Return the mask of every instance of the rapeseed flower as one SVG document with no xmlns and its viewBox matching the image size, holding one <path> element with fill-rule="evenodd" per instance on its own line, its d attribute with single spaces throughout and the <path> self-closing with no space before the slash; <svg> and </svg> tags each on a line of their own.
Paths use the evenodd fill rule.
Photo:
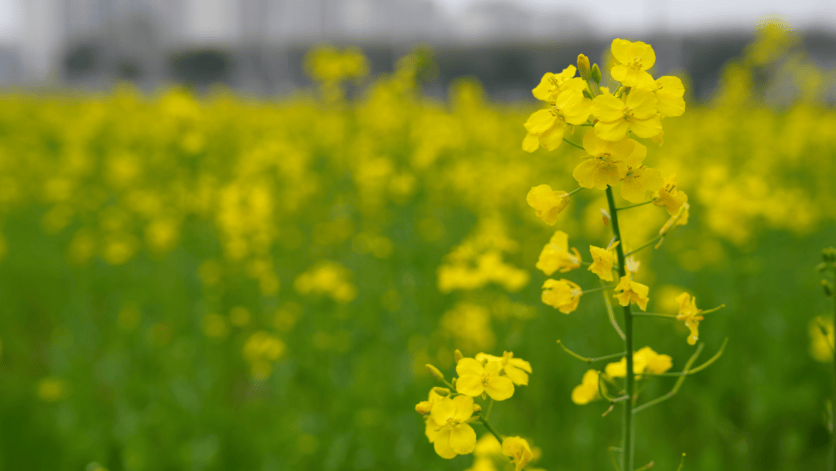
<svg viewBox="0 0 836 471">
<path fill-rule="evenodd" d="M 433 387 L 428 394 L 428 400 L 419 402 L 415 407 L 416 412 L 425 415 L 430 413 L 434 404 L 446 397 L 450 396 L 450 389 L 438 387 Z"/>
<path fill-rule="evenodd" d="M 661 119 L 657 109 L 658 100 L 652 91 L 640 89 L 634 89 L 620 99 L 612 95 L 605 94 L 595 97 L 592 104 L 592 112 L 598 120 L 594 127 L 595 134 L 602 139 L 612 141 L 618 141 L 627 136 L 628 130 L 643 138 L 650 138 L 659 134 L 662 130 Z"/>
<path fill-rule="evenodd" d="M 593 261 L 588 270 L 599 276 L 599 278 L 605 281 L 613 281 L 612 272 L 614 259 L 614 255 L 612 251 L 619 243 L 619 241 L 615 241 L 605 249 L 594 246 L 590 246 L 590 250 Z"/>
<path fill-rule="evenodd" d="M 618 285 L 616 286 L 615 291 L 622 291 L 622 293 L 613 296 L 618 299 L 621 306 L 628 306 L 631 302 L 637 304 L 645 312 L 649 299 L 648 295 L 649 287 L 643 284 L 632 281 L 632 274 L 628 271 L 626 275 L 622 276 Z"/>
<path fill-rule="evenodd" d="M 633 353 L 633 371 L 637 378 L 644 373 L 650 373 L 657 374 L 664 373 L 672 367 L 672 359 L 669 355 L 659 354 L 650 347 L 645 347 Z M 622 357 L 619 362 L 609 363 L 605 368 L 605 373 L 612 378 L 623 378 L 626 374 L 626 357 Z"/>
<path fill-rule="evenodd" d="M 515 466 L 515 471 L 521 471 L 533 458 L 533 454 L 527 441 L 519 437 L 506 437 L 502 443 L 502 453 L 507 456 L 511 457 L 512 462 Z"/>
<path fill-rule="evenodd" d="M 582 292 L 581 288 L 577 284 L 565 279 L 558 280 L 548 279 L 543 283 L 543 291 L 541 296 L 542 302 L 555 308 L 560 310 L 563 314 L 568 314 L 577 309 Z"/>
<path fill-rule="evenodd" d="M 660 188 L 654 196 L 653 200 L 655 205 L 665 207 L 670 215 L 673 216 L 677 214 L 682 206 L 688 199 L 687 195 L 683 192 L 678 190 L 677 187 L 676 175 L 672 175 L 667 177 L 662 188 Z"/>
<path fill-rule="evenodd" d="M 529 362 L 518 358 L 514 358 L 514 353 L 505 351 L 502 357 L 498 357 L 484 353 L 480 353 L 475 356 L 476 360 L 481 362 L 490 361 L 496 361 L 500 363 L 501 367 L 501 371 L 517 385 L 528 385 L 528 374 L 532 374 L 532 369 Z"/>
<path fill-rule="evenodd" d="M 572 392 L 571 398 L 574 403 L 580 405 L 584 405 L 595 400 L 600 399 L 599 382 L 599 377 L 600 373 L 598 371 L 590 369 L 583 376 L 581 384 L 575 387 Z"/>
<path fill-rule="evenodd" d="M 573 175 L 580 185 L 585 188 L 595 188 L 604 191 L 608 186 L 614 186 L 626 176 L 630 167 L 639 167 L 646 155 L 647 150 L 645 146 L 629 138 L 625 138 L 615 141 L 604 140 L 597 136 L 594 131 L 590 130 L 584 136 L 584 148 L 588 153 L 584 160 L 573 169 Z"/>
<path fill-rule="evenodd" d="M 552 236 L 548 244 L 546 244 L 541 252 L 535 267 L 549 276 L 558 270 L 563 273 L 580 267 L 581 263 L 580 253 L 576 248 L 572 248 L 573 254 L 569 254 L 568 234 L 562 231 L 558 230 Z"/>
<path fill-rule="evenodd" d="M 530 116 L 524 125 L 528 133 L 523 141 L 522 148 L 528 152 L 533 152 L 541 146 L 550 151 L 555 149 L 562 143 L 565 131 L 568 127 L 585 123 L 589 116 L 591 108 L 591 100 L 583 95 L 585 84 L 582 80 L 578 80 L 564 85 L 565 89 L 558 94 L 549 108 L 537 111 Z"/>
<path fill-rule="evenodd" d="M 510 398 L 514 392 L 514 384 L 511 379 L 506 376 L 501 376 L 502 370 L 502 365 L 500 361 L 493 361 L 489 360 L 482 362 L 472 358 L 463 358 L 457 363 L 456 370 L 459 376 L 455 386 L 459 393 L 474 397 L 486 394 L 496 401 L 501 401 Z"/>
<path fill-rule="evenodd" d="M 464 395 L 460 395 L 453 398 L 445 397 L 433 404 L 426 426 L 426 434 L 429 440 L 434 446 L 436 453 L 442 458 L 451 459 L 460 454 L 469 454 L 474 450 L 476 443 L 476 433 L 469 424 L 472 414 L 477 410 L 472 398 Z"/>
<path fill-rule="evenodd" d="M 695 297 L 691 297 L 687 292 L 682 292 L 676 299 L 680 306 L 679 308 L 679 312 L 676 318 L 679 320 L 684 321 L 685 326 L 690 330 L 690 334 L 687 339 L 687 343 L 690 345 L 694 345 L 697 341 L 699 337 L 698 329 L 699 321 L 703 321 L 704 317 L 698 314 L 702 311 L 696 307 L 696 301 Z"/>
<path fill-rule="evenodd" d="M 680 78 L 673 76 L 663 76 L 656 80 L 656 86 L 654 92 L 658 101 L 657 104 L 657 109 L 660 114 L 665 117 L 673 117 L 680 116 L 685 112 L 684 87 Z"/>
<path fill-rule="evenodd" d="M 654 78 L 647 72 L 656 62 L 655 52 L 651 46 L 643 42 L 633 42 L 622 39 L 614 39 L 611 45 L 611 51 L 617 64 L 611 68 L 611 74 L 614 80 L 621 82 L 623 86 L 649 90 L 653 90 L 655 86 Z"/>
<path fill-rule="evenodd" d="M 557 220 L 557 216 L 568 204 L 569 200 L 568 193 L 561 191 L 554 191 L 549 185 L 543 184 L 531 188 L 526 198 L 528 205 L 535 209 L 535 215 L 548 225 L 553 226 Z"/>
</svg>

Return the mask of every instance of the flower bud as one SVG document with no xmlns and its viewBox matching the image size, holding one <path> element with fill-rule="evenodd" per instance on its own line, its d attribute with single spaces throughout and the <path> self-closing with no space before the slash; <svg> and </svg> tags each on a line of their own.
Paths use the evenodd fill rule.
<svg viewBox="0 0 836 471">
<path fill-rule="evenodd" d="M 593 99 L 594 98 L 590 92 L 586 89 L 584 89 L 583 92 L 583 96 L 589 99 Z"/>
<path fill-rule="evenodd" d="M 433 404 L 428 401 L 420 401 L 415 407 L 416 412 L 417 412 L 423 415 L 426 415 L 430 413 L 432 409 L 432 405 Z"/>
<path fill-rule="evenodd" d="M 578 70 L 582 79 L 587 80 L 591 79 L 591 71 L 589 59 L 585 55 L 581 54 L 578 57 L 577 62 Z"/>
<path fill-rule="evenodd" d="M 433 392 L 439 396 L 444 397 L 445 397 L 449 396 L 451 392 L 448 388 L 437 387 L 433 387 L 431 392 Z"/>
<path fill-rule="evenodd" d="M 602 77 L 601 72 L 597 64 L 593 64 L 591 70 L 591 79 L 597 83 L 601 83 Z"/>
<path fill-rule="evenodd" d="M 455 358 L 457 362 L 458 363 L 463 357 L 464 359 L 463 355 L 459 349 L 456 349 L 454 353 L 455 354 Z"/>
<path fill-rule="evenodd" d="M 433 377 L 434 378 L 439 381 L 444 381 L 444 377 L 440 370 L 438 369 L 434 366 L 430 364 L 426 364 L 425 366 Z"/>
</svg>

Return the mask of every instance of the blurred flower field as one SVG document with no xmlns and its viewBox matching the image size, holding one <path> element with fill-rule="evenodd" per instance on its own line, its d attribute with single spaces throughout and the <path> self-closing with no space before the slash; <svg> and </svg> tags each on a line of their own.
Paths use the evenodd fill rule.
<svg viewBox="0 0 836 471">
<path fill-rule="evenodd" d="M 600 417 L 605 405 L 576 406 L 570 396 L 586 368 L 561 352 L 557 338 L 582 351 L 611 351 L 619 337 L 594 334 L 604 302 L 591 294 L 577 311 L 567 316 L 539 302 L 544 275 L 533 268 L 553 230 L 541 224 L 524 200 L 531 187 L 543 183 L 568 190 L 577 186 L 569 170 L 580 161 L 569 149 L 531 154 L 522 151 L 523 123 L 536 105 L 491 103 L 474 80 L 460 79 L 442 102 L 420 93 L 424 55 L 405 56 L 393 74 L 365 82 L 364 58 L 356 52 L 322 49 L 309 55 L 308 69 L 319 89 L 277 101 L 255 100 L 218 89 L 200 97 L 178 88 L 145 97 L 126 85 L 100 96 L 4 94 L 0 107 L 0 470 L 323 469 L 465 470 L 474 463 L 470 455 L 442 461 L 431 450 L 414 407 L 432 383 L 426 362 L 451 372 L 455 347 L 468 355 L 509 350 L 530 362 L 535 374 L 499 421 L 524 424 L 534 438 L 535 467 L 551 470 L 610 469 L 605 445 L 617 441 L 616 417 Z M 689 192 L 691 222 L 639 257 L 643 276 L 661 287 L 650 296 L 653 310 L 675 310 L 684 284 L 707 306 L 726 305 L 700 337 L 712 352 L 729 336 L 725 356 L 704 374 L 692 378 L 667 407 L 641 415 L 637 449 L 652 450 L 657 469 L 675 470 L 684 451 L 688 470 L 745 469 L 823 469 L 829 441 L 825 402 L 830 393 L 830 369 L 813 318 L 831 316 L 814 270 L 822 248 L 836 243 L 836 109 L 824 104 L 834 85 L 833 72 L 815 67 L 792 35 L 766 27 L 740 60 L 728 66 L 714 98 L 704 103 L 688 102 L 688 113 L 665 125 L 665 144 L 650 149 L 663 173 L 679 173 L 679 187 Z M 598 210 L 608 204 L 602 200 L 568 205 L 554 227 L 573 234 L 572 246 L 598 242 L 608 233 Z M 658 351 L 685 357 L 687 328 L 649 319 L 636 336 L 667 340 L 653 346 Z M 649 240 L 667 216 L 643 206 L 622 230 L 629 240 Z"/>
</svg>

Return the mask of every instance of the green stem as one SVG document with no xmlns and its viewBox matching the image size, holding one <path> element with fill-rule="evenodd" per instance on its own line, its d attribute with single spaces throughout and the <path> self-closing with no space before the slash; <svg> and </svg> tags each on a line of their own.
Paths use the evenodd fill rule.
<svg viewBox="0 0 836 471">
<path fill-rule="evenodd" d="M 674 319 L 674 321 L 677 317 L 678 316 L 671 314 L 651 313 L 645 312 L 637 312 L 633 313 L 634 318 L 635 317 L 650 317 L 663 318 Z"/>
<path fill-rule="evenodd" d="M 636 471 L 646 471 L 650 469 L 654 466 L 654 462 L 652 461 L 651 460 L 648 464 L 642 467 L 635 470 Z"/>
<path fill-rule="evenodd" d="M 683 376 L 688 376 L 703 370 L 720 358 L 723 353 L 728 341 L 728 338 L 726 338 L 718 351 L 714 356 L 698 367 L 692 368 L 685 368 L 682 372 L 664 373 L 643 373 L 643 376 L 674 377 Z"/>
<path fill-rule="evenodd" d="M 566 195 L 569 196 L 573 195 L 578 192 L 584 189 L 584 187 L 579 187 L 574 190 L 573 190 Z"/>
<path fill-rule="evenodd" d="M 625 355 L 624 352 L 593 358 L 584 357 L 572 351 L 565 346 L 561 341 L 562 340 L 557 340 L 557 342 L 562 349 L 568 354 L 584 362 L 589 363 L 606 360 L 610 359 L 619 358 Z"/>
<path fill-rule="evenodd" d="M 678 391 L 687 376 L 683 374 L 677 381 L 671 391 L 664 395 L 652 400 L 633 409 L 634 414 L 660 403 L 674 396 Z M 684 372 L 688 372 L 690 367 L 699 355 L 704 347 L 704 343 L 700 343 L 694 353 L 685 364 Z"/>
<path fill-rule="evenodd" d="M 492 409 L 492 407 L 494 403 L 494 399 L 492 398 L 490 398 L 487 409 L 483 417 L 486 421 L 489 417 Z"/>
<path fill-rule="evenodd" d="M 622 427 L 622 446 L 623 450 L 622 461 L 622 470 L 628 471 L 633 469 L 634 444 L 633 439 L 633 409 L 635 381 L 633 358 L 633 343 L 632 314 L 630 304 L 623 308 L 624 316 L 624 339 L 626 356 L 625 394 L 632 400 L 625 401 Z M 608 186 L 606 192 L 614 237 L 619 243 L 616 247 L 620 278 L 626 276 L 624 246 L 619 227 L 617 209 L 614 199 L 612 187 Z"/>
<path fill-rule="evenodd" d="M 639 251 L 651 245 L 652 245 L 657 241 L 661 239 L 666 235 L 664 234 L 660 234 L 637 248 L 631 251 L 624 254 L 626 258 L 627 257 L 634 254 Z"/>
<path fill-rule="evenodd" d="M 615 286 L 602 286 L 602 287 L 587 289 L 582 291 L 582 294 L 585 294 L 599 291 L 611 289 L 615 288 Z"/>
<path fill-rule="evenodd" d="M 623 207 L 617 208 L 617 211 L 621 211 L 633 208 L 638 207 L 652 203 L 653 203 L 653 200 L 643 202 Z"/>
<path fill-rule="evenodd" d="M 564 138 L 563 141 L 564 141 L 575 147 L 576 147 L 582 150 L 586 150 L 582 146 L 573 142 L 568 140 L 569 139 Z"/>
<path fill-rule="evenodd" d="M 501 436 L 485 417 L 481 417 L 480 421 L 488 430 L 490 432 L 496 437 L 500 444 L 501 444 L 503 440 Z"/>
<path fill-rule="evenodd" d="M 611 299 L 607 292 L 603 293 L 603 298 L 607 312 L 608 318 L 611 324 L 623 341 L 625 339 L 625 334 L 621 329 L 616 319 L 612 306 Z M 605 281 L 601 281 L 602 286 Z"/>
</svg>

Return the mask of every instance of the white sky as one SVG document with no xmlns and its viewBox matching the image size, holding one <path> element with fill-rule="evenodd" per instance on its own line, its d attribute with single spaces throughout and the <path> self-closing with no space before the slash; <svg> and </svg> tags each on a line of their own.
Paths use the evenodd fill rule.
<svg viewBox="0 0 836 471">
<path fill-rule="evenodd" d="M 692 31 L 741 28 L 745 31 L 752 31 L 765 16 L 781 16 L 797 29 L 817 27 L 836 31 L 836 0 L 642 0 L 590 0 L 585 2 L 577 0 L 512 0 L 516 3 L 534 11 L 572 11 L 582 13 L 598 26 L 597 31 L 603 33 L 655 30 L 662 28 L 672 31 Z M 469 6 L 483 0 L 433 0 L 441 7 L 455 15 L 464 13 Z"/>
</svg>

